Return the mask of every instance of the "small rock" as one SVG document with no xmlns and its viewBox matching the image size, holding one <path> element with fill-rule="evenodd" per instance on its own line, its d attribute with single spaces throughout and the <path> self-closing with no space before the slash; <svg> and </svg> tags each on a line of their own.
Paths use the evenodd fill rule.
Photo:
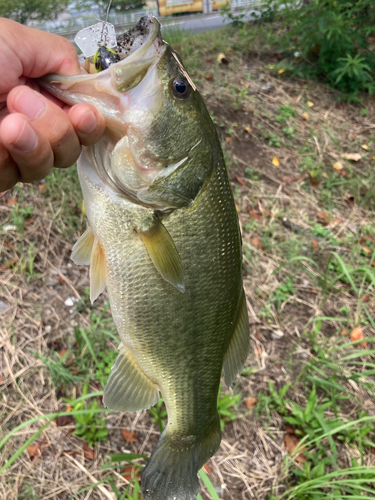
<svg viewBox="0 0 375 500">
<path fill-rule="evenodd" d="M 9 307 L 8 305 L 1 301 L 0 302 L 0 313 L 3 313 L 8 311 Z"/>
<path fill-rule="evenodd" d="M 76 297 L 70 297 L 65 300 L 64 304 L 69 307 L 73 306 L 78 300 Z"/>
<path fill-rule="evenodd" d="M 67 266 L 68 268 L 72 268 L 72 264 L 70 263 L 68 263 Z"/>
<path fill-rule="evenodd" d="M 46 333 L 50 333 L 52 329 L 51 325 L 46 325 L 45 327 L 45 331 Z"/>
<path fill-rule="evenodd" d="M 275 340 L 277 340 L 281 339 L 284 335 L 284 333 L 280 330 L 276 330 L 278 331 L 273 331 L 271 334 L 271 338 Z"/>
<path fill-rule="evenodd" d="M 51 286 L 53 287 L 57 285 L 58 283 L 58 281 L 52 280 L 48 280 L 46 283 L 47 286 Z"/>
<path fill-rule="evenodd" d="M 2 231 L 5 232 L 15 231 L 17 230 L 17 226 L 13 225 L 5 225 L 4 227 L 3 225 Z"/>
</svg>

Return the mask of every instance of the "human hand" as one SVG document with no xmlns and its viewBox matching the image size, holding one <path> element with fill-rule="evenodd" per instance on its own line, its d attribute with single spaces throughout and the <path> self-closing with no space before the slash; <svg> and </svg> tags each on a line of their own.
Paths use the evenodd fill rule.
<svg viewBox="0 0 375 500">
<path fill-rule="evenodd" d="M 77 55 L 73 45 L 62 37 L 23 26 L 13 21 L 0 18 L 0 66 L 2 73 L 0 80 L 0 192 L 10 189 L 19 181 L 31 182 L 44 178 L 53 167 L 64 168 L 73 165 L 79 156 L 82 145 L 90 145 L 96 142 L 104 132 L 105 125 L 104 118 L 94 106 L 87 104 L 79 104 L 69 107 L 42 89 L 31 79 L 38 78 L 50 73 L 64 75 L 72 75 L 80 73 Z"/>
</svg>

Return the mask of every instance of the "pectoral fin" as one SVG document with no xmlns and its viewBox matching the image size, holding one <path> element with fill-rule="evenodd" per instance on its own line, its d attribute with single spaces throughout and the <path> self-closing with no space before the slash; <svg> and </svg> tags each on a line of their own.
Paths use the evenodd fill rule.
<svg viewBox="0 0 375 500">
<path fill-rule="evenodd" d="M 167 230 L 157 217 L 153 215 L 152 219 L 146 221 L 141 226 L 137 228 L 137 232 L 145 245 L 149 255 L 156 268 L 164 279 L 184 294 L 185 288 L 183 281 L 183 276 L 181 260 L 172 238 Z"/>
<path fill-rule="evenodd" d="M 240 301 L 233 335 L 226 353 L 224 357 L 223 367 L 225 383 L 229 387 L 232 385 L 237 375 L 242 368 L 248 355 L 250 346 L 249 324 L 245 294 L 243 290 Z"/>
<path fill-rule="evenodd" d="M 126 411 L 133 412 L 148 408 L 157 403 L 159 399 L 159 391 L 156 385 L 152 383 L 140 367 L 132 353 L 122 346 L 113 367 L 104 391 L 103 402 L 105 406 L 115 411 Z"/>
<path fill-rule="evenodd" d="M 95 238 L 92 231 L 89 226 L 88 229 L 82 234 L 73 247 L 71 256 L 71 260 L 78 265 L 86 265 L 90 264 L 91 255 L 94 243 Z"/>
<path fill-rule="evenodd" d="M 103 291 L 106 285 L 106 264 L 104 252 L 101 244 L 98 238 L 95 237 L 92 249 L 90 263 L 90 299 L 92 304 Z"/>
</svg>

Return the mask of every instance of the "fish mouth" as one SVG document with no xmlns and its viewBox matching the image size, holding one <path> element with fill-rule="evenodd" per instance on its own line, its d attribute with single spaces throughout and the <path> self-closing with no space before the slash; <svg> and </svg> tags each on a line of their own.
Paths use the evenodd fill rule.
<svg viewBox="0 0 375 500">
<path fill-rule="evenodd" d="M 38 80 L 38 83 L 50 93 L 69 105 L 81 103 L 91 103 L 105 116 L 108 127 L 119 132 L 123 131 L 124 120 L 122 116 L 126 107 L 125 93 L 137 86 L 142 80 L 150 67 L 158 62 L 165 50 L 166 45 L 161 36 L 160 22 L 154 17 L 149 15 L 142 17 L 134 27 L 118 37 L 118 53 L 121 61 L 113 64 L 107 69 L 98 73 L 89 74 L 81 64 L 81 74 L 72 76 L 48 75 Z"/>
</svg>

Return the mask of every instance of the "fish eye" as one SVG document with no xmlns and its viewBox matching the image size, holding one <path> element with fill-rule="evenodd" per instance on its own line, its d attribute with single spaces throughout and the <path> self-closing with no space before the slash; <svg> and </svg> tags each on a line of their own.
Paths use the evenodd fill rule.
<svg viewBox="0 0 375 500">
<path fill-rule="evenodd" d="M 178 77 L 173 80 L 172 87 L 172 89 L 174 96 L 180 99 L 182 99 L 186 98 L 190 95 L 191 87 L 189 83 L 185 78 L 182 77 Z"/>
</svg>

